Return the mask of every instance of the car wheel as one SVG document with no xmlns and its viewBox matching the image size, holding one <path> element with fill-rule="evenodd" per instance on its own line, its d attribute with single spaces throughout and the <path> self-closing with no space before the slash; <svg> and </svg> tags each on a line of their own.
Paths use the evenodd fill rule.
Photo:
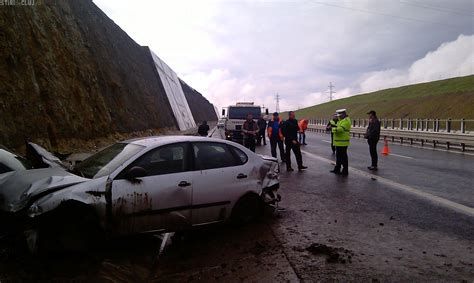
<svg viewBox="0 0 474 283">
<path fill-rule="evenodd" d="M 249 223 L 253 221 L 262 216 L 263 212 L 263 207 L 262 202 L 259 196 L 251 194 L 247 194 L 240 199 L 236 204 L 232 212 L 232 221 L 240 225 L 244 225 Z"/>
<path fill-rule="evenodd" d="M 59 252 L 89 252 L 101 245 L 104 235 L 100 227 L 99 220 L 93 210 L 82 204 L 77 204 L 73 203 L 64 205 L 56 210 L 48 218 L 43 220 L 38 232 L 38 252 L 42 253 Z"/>
</svg>

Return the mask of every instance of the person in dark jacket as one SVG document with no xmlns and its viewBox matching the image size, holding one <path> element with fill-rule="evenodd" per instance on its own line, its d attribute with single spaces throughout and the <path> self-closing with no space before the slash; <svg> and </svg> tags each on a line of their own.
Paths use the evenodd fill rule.
<svg viewBox="0 0 474 283">
<path fill-rule="evenodd" d="M 369 146 L 369 150 L 371 158 L 371 166 L 368 167 L 369 170 L 373 170 L 374 171 L 378 169 L 378 161 L 377 148 L 377 144 L 380 138 L 380 129 L 381 127 L 379 119 L 377 117 L 376 112 L 372 110 L 372 111 L 368 112 L 369 118 L 369 124 L 366 132 L 365 137 L 367 140 Z"/>
<path fill-rule="evenodd" d="M 336 148 L 334 144 L 334 134 L 332 132 L 332 128 L 331 119 L 326 126 L 326 131 L 329 131 L 331 136 L 331 144 L 332 154 L 334 155 L 336 151 Z M 337 114 L 334 114 L 332 120 L 335 124 L 336 123 L 338 122 L 338 118 Z"/>
<path fill-rule="evenodd" d="M 276 147 L 278 146 L 280 153 L 280 157 L 283 163 L 285 160 L 285 155 L 283 143 L 284 137 L 282 133 L 282 126 L 283 122 L 279 117 L 278 111 L 273 113 L 273 118 L 268 123 L 267 131 L 268 137 L 270 141 L 271 153 L 272 157 L 273 157 L 277 158 L 277 154 Z"/>
<path fill-rule="evenodd" d="M 260 146 L 262 142 L 263 139 L 263 145 L 267 145 L 266 144 L 265 132 L 267 127 L 267 122 L 263 117 L 263 115 L 261 115 L 261 116 L 257 122 L 257 123 L 259 130 L 257 137 L 257 142 Z"/>
<path fill-rule="evenodd" d="M 201 136 L 207 136 L 208 134 L 209 128 L 210 130 L 208 123 L 207 125 L 207 121 L 202 121 L 201 125 L 198 128 L 198 134 Z"/>
<path fill-rule="evenodd" d="M 244 146 L 254 152 L 255 152 L 256 141 L 255 140 L 257 134 L 259 130 L 257 123 L 253 120 L 253 118 L 252 114 L 247 114 L 247 119 L 244 123 L 242 127 L 243 138 Z"/>
<path fill-rule="evenodd" d="M 289 113 L 289 119 L 284 122 L 282 126 L 282 132 L 285 139 L 285 159 L 287 167 L 288 172 L 294 171 L 291 166 L 291 150 L 294 153 L 297 163 L 299 171 L 306 169 L 307 167 L 303 165 L 302 157 L 300 147 L 298 140 L 298 135 L 299 129 L 298 122 L 295 118 L 295 114 L 292 110 Z"/>
</svg>

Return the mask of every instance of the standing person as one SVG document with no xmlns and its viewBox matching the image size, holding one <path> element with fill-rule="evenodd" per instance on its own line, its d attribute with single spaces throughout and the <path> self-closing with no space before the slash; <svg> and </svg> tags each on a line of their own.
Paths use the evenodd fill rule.
<svg viewBox="0 0 474 283">
<path fill-rule="evenodd" d="M 308 126 L 309 120 L 305 119 L 301 119 L 298 124 L 299 128 L 299 143 L 303 145 L 307 145 L 305 141 L 306 135 L 305 136 L 305 131 L 306 131 Z"/>
<path fill-rule="evenodd" d="M 201 136 L 207 136 L 208 134 L 209 128 L 209 124 L 208 126 L 207 121 L 204 120 L 198 128 L 198 134 Z"/>
<path fill-rule="evenodd" d="M 368 167 L 368 169 L 374 171 L 378 170 L 378 161 L 377 148 L 377 144 L 380 138 L 380 129 L 381 127 L 380 122 L 374 110 L 372 110 L 367 113 L 369 116 L 369 124 L 366 132 L 365 137 L 367 140 L 369 146 L 369 150 L 371 158 L 371 166 Z"/>
<path fill-rule="evenodd" d="M 334 121 L 332 122 L 337 123 L 338 121 L 338 117 L 336 112 L 333 116 L 332 120 L 330 120 L 326 127 L 326 131 L 329 131 L 331 136 L 331 144 L 332 154 L 334 155 L 336 151 L 336 148 L 334 144 L 334 134 L 332 132 L 332 128 L 331 121 Z"/>
<path fill-rule="evenodd" d="M 338 114 L 338 122 L 331 121 L 332 131 L 334 135 L 334 144 L 336 147 L 336 164 L 335 168 L 331 172 L 339 175 L 348 176 L 348 161 L 347 150 L 350 143 L 350 137 L 351 121 L 346 112 L 346 109 L 340 109 L 335 112 Z M 342 167 L 342 173 L 341 170 L 341 165 Z"/>
<path fill-rule="evenodd" d="M 274 112 L 272 120 L 268 122 L 267 133 L 270 141 L 271 153 L 272 157 L 273 157 L 277 158 L 277 154 L 276 147 L 278 146 L 280 154 L 280 157 L 283 163 L 285 160 L 285 154 L 284 150 L 283 141 L 284 138 L 282 132 L 282 121 L 279 117 L 279 116 L 278 112 Z"/>
<path fill-rule="evenodd" d="M 254 152 L 255 152 L 255 147 L 256 143 L 255 139 L 259 129 L 258 128 L 257 124 L 253 119 L 253 118 L 252 114 L 247 114 L 247 118 L 242 127 L 243 137 L 244 146 Z"/>
<path fill-rule="evenodd" d="M 298 170 L 301 171 L 308 168 L 305 166 L 303 166 L 302 157 L 300 147 L 297 136 L 299 131 L 298 121 L 295 118 L 295 114 L 292 110 L 289 113 L 289 119 L 283 123 L 282 130 L 283 135 L 285 139 L 285 159 L 287 167 L 288 172 L 294 171 L 291 166 L 291 150 L 294 154 L 298 165 Z"/>
<path fill-rule="evenodd" d="M 257 142 L 260 146 L 263 138 L 263 145 L 266 145 L 265 131 L 267 127 L 267 122 L 263 117 L 263 115 L 262 114 L 257 122 L 257 125 L 259 129 L 259 131 L 257 137 Z"/>
</svg>

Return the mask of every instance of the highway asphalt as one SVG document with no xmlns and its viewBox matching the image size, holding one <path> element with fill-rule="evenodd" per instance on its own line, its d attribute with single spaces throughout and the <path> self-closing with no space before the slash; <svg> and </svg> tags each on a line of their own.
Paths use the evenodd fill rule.
<svg viewBox="0 0 474 283">
<path fill-rule="evenodd" d="M 25 255 L 10 254 L 0 252 L 0 281 L 66 281 L 117 282 L 127 281 L 142 282 L 300 282 L 474 282 L 474 217 L 467 206 L 461 209 L 452 204 L 472 205 L 472 170 L 469 166 L 474 156 L 391 145 L 392 155 L 380 158 L 380 169 L 377 176 L 367 174 L 369 162 L 368 149 L 364 140 L 353 139 L 349 152 L 351 170 L 348 178 L 329 173 L 333 165 L 328 135 L 308 133 L 308 145 L 303 147 L 303 160 L 309 168 L 303 172 L 286 172 L 285 164 L 281 166 L 279 193 L 282 197 L 279 210 L 250 225 L 242 227 L 226 224 L 203 227 L 197 230 L 188 231 L 180 241 L 171 241 L 161 255 L 157 254 L 161 243 L 158 238 L 144 235 L 112 242 L 92 256 L 38 258 Z M 271 150 L 268 145 L 257 147 L 257 153 L 269 155 Z M 220 137 L 220 132 L 216 131 L 213 136 Z"/>
<path fill-rule="evenodd" d="M 349 158 L 349 166 L 383 177 L 390 180 L 437 196 L 469 207 L 474 208 L 474 155 L 470 153 L 464 153 L 438 150 L 428 147 L 422 148 L 394 143 L 389 143 L 389 148 L 391 152 L 388 156 L 381 155 L 383 144 L 382 140 L 378 143 L 379 163 L 379 170 L 375 172 L 367 170 L 367 166 L 371 166 L 369 151 L 366 139 L 352 138 L 348 152 Z M 307 133 L 307 146 L 302 146 L 302 150 L 329 159 L 334 160 L 330 146 L 330 134 Z"/>
</svg>

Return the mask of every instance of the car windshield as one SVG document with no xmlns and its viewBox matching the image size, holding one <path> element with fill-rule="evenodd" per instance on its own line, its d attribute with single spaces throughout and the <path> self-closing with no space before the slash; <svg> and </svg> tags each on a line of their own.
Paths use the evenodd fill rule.
<svg viewBox="0 0 474 283">
<path fill-rule="evenodd" d="M 144 148 L 144 146 L 134 144 L 122 143 L 116 143 L 102 150 L 81 162 L 74 167 L 73 172 L 74 173 L 87 178 L 97 178 L 108 175 L 114 171 L 126 161 Z"/>
<path fill-rule="evenodd" d="M 260 117 L 261 113 L 261 111 L 260 107 L 231 107 L 230 106 L 228 116 L 229 114 L 229 119 L 246 119 L 247 115 L 250 114 L 256 119 Z"/>
</svg>

